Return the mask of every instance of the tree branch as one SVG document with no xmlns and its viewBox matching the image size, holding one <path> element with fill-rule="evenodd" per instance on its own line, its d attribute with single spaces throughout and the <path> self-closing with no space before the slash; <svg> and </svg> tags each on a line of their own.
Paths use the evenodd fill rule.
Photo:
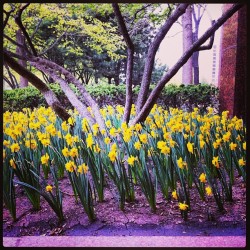
<svg viewBox="0 0 250 250">
<path fill-rule="evenodd" d="M 17 62 L 12 58 L 4 51 L 3 53 L 4 57 L 4 62 L 6 63 L 14 70 L 20 75 L 24 77 L 41 92 L 44 96 L 49 106 L 51 106 L 53 110 L 57 113 L 60 118 L 67 121 L 70 116 L 61 104 L 59 100 L 57 98 L 53 91 L 50 90 L 47 85 L 36 76 L 29 71 L 25 68 L 23 67 Z"/>
<path fill-rule="evenodd" d="M 6 26 L 8 22 L 9 18 L 11 14 L 14 10 L 12 6 L 12 9 L 8 12 L 4 10 L 3 10 L 6 15 L 6 18 L 4 19 L 3 26 L 3 31 Z"/>
<path fill-rule="evenodd" d="M 201 46 L 197 49 L 195 50 L 198 51 L 208 50 L 212 48 L 214 41 L 215 34 L 214 32 L 210 38 L 209 43 L 208 45 Z M 215 21 L 216 20 L 212 20 L 212 27 L 214 25 Z"/>
<path fill-rule="evenodd" d="M 48 48 L 39 54 L 38 56 L 41 56 L 45 54 L 50 50 L 57 44 L 59 43 L 62 38 L 66 33 L 66 31 L 58 38 L 57 38 L 55 42 Z"/>
<path fill-rule="evenodd" d="M 34 36 L 37 32 L 37 31 L 40 26 L 42 22 L 42 17 L 40 20 L 39 18 L 38 24 L 37 24 L 35 29 L 31 36 L 30 37 L 31 41 L 32 40 Z"/>
<path fill-rule="evenodd" d="M 221 26 L 235 13 L 242 7 L 245 6 L 242 4 L 235 4 L 229 9 L 215 22 L 213 26 L 208 29 L 183 55 L 178 61 L 161 79 L 151 93 L 143 107 L 131 123 L 131 125 L 144 121 L 155 103 L 162 90 L 166 84 L 178 71 L 187 61 L 198 48 L 210 37 L 214 34 L 217 29 Z"/>
<path fill-rule="evenodd" d="M 3 34 L 4 39 L 5 38 L 15 45 L 19 47 L 24 49 L 26 52 L 30 54 L 30 53 L 25 46 L 15 41 L 11 38 L 5 34 Z"/>
<path fill-rule="evenodd" d="M 165 22 L 156 35 L 148 50 L 148 52 L 145 65 L 143 74 L 141 87 L 138 95 L 136 107 L 137 111 L 138 114 L 146 101 L 148 95 L 150 82 L 154 64 L 155 56 L 158 49 L 162 41 L 172 26 L 185 11 L 187 9 L 188 5 L 189 4 L 180 4 L 177 8 L 170 16 Z"/>
<path fill-rule="evenodd" d="M 29 3 L 25 4 L 22 8 L 20 8 L 16 16 L 15 17 L 15 21 L 16 23 L 19 27 L 23 33 L 31 49 L 34 56 L 37 56 L 37 53 L 35 48 L 25 28 L 22 23 L 21 17 L 22 13 L 30 4 L 31 3 Z"/>
</svg>

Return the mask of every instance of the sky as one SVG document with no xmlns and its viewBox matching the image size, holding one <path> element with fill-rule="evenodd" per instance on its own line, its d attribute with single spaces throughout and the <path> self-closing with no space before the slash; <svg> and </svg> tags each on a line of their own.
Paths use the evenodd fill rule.
<svg viewBox="0 0 250 250">
<path fill-rule="evenodd" d="M 170 69 L 178 60 L 181 56 L 183 52 L 182 43 L 182 27 L 179 23 L 175 23 L 170 30 L 162 42 L 156 56 L 157 61 L 163 64 L 167 64 Z M 199 55 L 200 77 L 200 82 L 204 82 L 211 83 L 212 81 L 212 61 L 213 49 L 205 51 L 201 51 Z M 221 16 L 222 12 L 222 4 L 207 4 L 206 10 L 201 20 L 199 31 L 199 37 L 211 26 L 211 18 L 216 20 Z M 216 69 L 218 70 L 219 60 L 219 53 L 221 32 L 221 28 L 216 31 L 215 36 L 214 45 L 216 45 L 216 65 L 217 65 Z M 169 81 L 172 83 L 181 83 L 182 79 L 182 70 L 180 69 L 174 77 Z M 181 23 L 181 17 L 178 21 Z M 218 72 L 216 70 L 216 75 Z"/>
</svg>

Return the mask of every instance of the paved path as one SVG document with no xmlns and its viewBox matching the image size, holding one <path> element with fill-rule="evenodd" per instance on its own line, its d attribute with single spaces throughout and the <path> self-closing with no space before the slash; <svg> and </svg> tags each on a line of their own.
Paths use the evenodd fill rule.
<svg viewBox="0 0 250 250">
<path fill-rule="evenodd" d="M 246 236 L 177 236 L 108 236 L 41 236 L 25 236 L 23 237 L 3 237 L 3 246 L 6 247 L 246 247 Z"/>
</svg>

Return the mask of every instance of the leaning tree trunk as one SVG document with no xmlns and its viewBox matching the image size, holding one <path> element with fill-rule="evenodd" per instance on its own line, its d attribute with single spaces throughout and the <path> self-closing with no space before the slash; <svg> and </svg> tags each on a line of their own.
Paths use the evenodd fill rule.
<svg viewBox="0 0 250 250">
<path fill-rule="evenodd" d="M 17 43 L 22 44 L 20 45 L 24 45 L 25 41 L 25 39 L 23 35 L 21 30 L 19 28 L 16 33 L 16 39 Z M 27 78 L 24 77 L 20 75 L 20 79 L 19 86 L 20 88 L 24 88 L 28 86 L 28 82 Z M 16 53 L 20 55 L 21 56 L 25 56 L 25 51 L 22 47 L 18 47 L 17 45 Z M 27 62 L 24 60 L 19 59 L 18 62 L 22 67 L 27 68 Z"/>
<path fill-rule="evenodd" d="M 29 82 L 37 88 L 44 96 L 48 104 L 62 120 L 67 120 L 70 116 L 57 98 L 53 91 L 51 91 L 47 85 L 36 76 L 29 71 L 17 62 L 12 58 L 5 52 L 3 52 L 4 54 L 4 62 L 6 63 L 15 71 L 20 75 L 24 77 L 25 76 Z"/>
<path fill-rule="evenodd" d="M 186 10 L 186 12 L 182 15 L 182 19 L 183 37 L 183 55 L 192 45 L 193 40 L 192 35 L 193 35 L 192 30 L 192 9 L 190 5 Z M 185 85 L 192 84 L 192 58 L 191 58 L 183 65 L 182 70 L 182 83 Z"/>
</svg>

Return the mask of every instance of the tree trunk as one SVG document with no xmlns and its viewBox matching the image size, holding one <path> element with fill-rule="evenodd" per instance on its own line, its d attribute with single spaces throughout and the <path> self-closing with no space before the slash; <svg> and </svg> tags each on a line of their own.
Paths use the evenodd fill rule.
<svg viewBox="0 0 250 250">
<path fill-rule="evenodd" d="M 4 62 L 5 62 L 14 70 L 20 75 L 24 77 L 25 76 L 31 84 L 35 86 L 44 96 L 48 104 L 62 120 L 67 120 L 70 116 L 67 112 L 54 93 L 50 90 L 46 84 L 33 74 L 13 59 L 6 53 L 4 51 Z"/>
<path fill-rule="evenodd" d="M 180 4 L 171 16 L 169 17 L 156 35 L 153 41 L 149 47 L 147 56 L 146 60 L 143 74 L 141 87 L 138 96 L 136 106 L 137 114 L 140 112 L 147 99 L 150 83 L 152 73 L 154 65 L 155 56 L 158 49 L 161 43 L 165 36 L 172 26 L 185 11 L 188 6 L 188 4 Z"/>
<path fill-rule="evenodd" d="M 111 83 L 112 77 L 107 77 L 108 81 L 108 84 L 111 84 L 112 82 Z"/>
<path fill-rule="evenodd" d="M 186 12 L 182 15 L 182 19 L 183 37 L 183 55 L 192 45 L 193 40 L 192 35 L 193 35 L 192 30 L 192 9 L 190 5 L 186 10 Z M 182 83 L 185 85 L 192 84 L 192 78 L 193 80 L 192 73 L 192 58 L 191 58 L 183 65 L 182 70 Z"/>
<path fill-rule="evenodd" d="M 122 34 L 127 46 L 127 57 L 126 78 L 126 100 L 123 118 L 123 122 L 129 123 L 131 111 L 132 105 L 132 88 L 133 68 L 134 50 L 134 46 L 128 32 L 124 21 L 117 3 L 113 3 L 112 5 L 117 19 L 119 28 Z"/>
<path fill-rule="evenodd" d="M 21 30 L 19 28 L 16 33 L 16 39 L 17 43 L 22 44 L 20 45 L 24 45 L 25 43 L 25 39 L 23 35 Z M 25 77 L 21 76 L 20 77 L 19 87 L 21 88 L 24 88 L 28 86 L 28 81 Z M 26 53 L 23 48 L 19 47 L 17 47 L 16 52 L 18 54 L 21 56 L 25 56 L 25 52 Z M 19 59 L 18 62 L 22 67 L 27 68 L 27 62 L 24 60 Z"/>
<path fill-rule="evenodd" d="M 198 85 L 199 83 L 199 51 L 198 51 L 194 52 L 194 53 L 192 57 L 193 74 L 193 83 L 194 85 Z M 193 34 L 193 42 L 196 42 L 198 39 L 198 31 L 196 26 L 194 33 Z"/>
<path fill-rule="evenodd" d="M 118 60 L 115 74 L 114 81 L 116 86 L 120 85 L 119 84 L 119 78 L 121 66 L 121 60 Z"/>
</svg>

